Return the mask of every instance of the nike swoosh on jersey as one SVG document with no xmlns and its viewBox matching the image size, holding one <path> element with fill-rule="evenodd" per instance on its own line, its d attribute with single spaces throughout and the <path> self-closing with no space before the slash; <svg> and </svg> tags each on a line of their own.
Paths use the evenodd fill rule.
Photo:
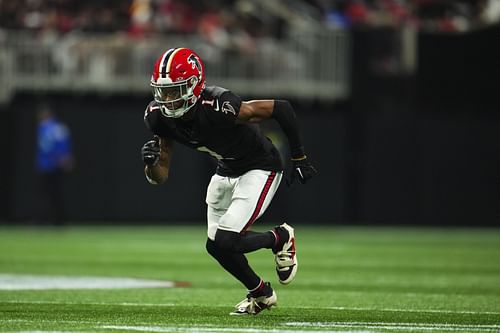
<svg viewBox="0 0 500 333">
<path fill-rule="evenodd" d="M 298 172 L 301 179 L 305 179 L 304 178 L 303 174 L 300 168 L 298 166 L 296 169 L 297 173 Z"/>
</svg>

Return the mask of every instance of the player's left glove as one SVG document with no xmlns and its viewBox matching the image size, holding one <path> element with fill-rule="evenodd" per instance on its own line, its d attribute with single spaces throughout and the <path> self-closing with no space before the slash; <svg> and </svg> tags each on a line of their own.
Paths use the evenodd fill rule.
<svg viewBox="0 0 500 333">
<path fill-rule="evenodd" d="M 305 156 L 301 159 L 292 159 L 292 169 L 291 173 L 290 178 L 287 182 L 289 186 L 294 183 L 297 178 L 300 182 L 300 183 L 304 184 L 316 174 L 317 174 L 317 170 L 313 167 Z"/>
<path fill-rule="evenodd" d="M 159 143 L 159 139 L 155 137 L 155 139 L 149 141 L 144 144 L 141 150 L 142 159 L 145 164 L 150 166 L 155 165 L 158 161 L 160 157 L 161 151 Z"/>
</svg>

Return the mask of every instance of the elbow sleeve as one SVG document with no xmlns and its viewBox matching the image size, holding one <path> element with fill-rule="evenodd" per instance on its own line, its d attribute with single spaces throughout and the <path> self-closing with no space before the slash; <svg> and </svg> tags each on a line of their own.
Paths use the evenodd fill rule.
<svg viewBox="0 0 500 333">
<path fill-rule="evenodd" d="M 305 154 L 301 136 L 296 115 L 294 109 L 288 101 L 284 100 L 274 100 L 274 107 L 272 116 L 278 123 L 287 137 L 289 143 L 291 155 L 292 159 L 297 159 L 302 158 Z"/>
</svg>

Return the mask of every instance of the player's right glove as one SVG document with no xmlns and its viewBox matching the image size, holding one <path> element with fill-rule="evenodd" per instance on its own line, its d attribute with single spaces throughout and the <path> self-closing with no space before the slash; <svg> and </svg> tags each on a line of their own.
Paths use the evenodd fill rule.
<svg viewBox="0 0 500 333">
<path fill-rule="evenodd" d="M 159 160 L 161 151 L 158 137 L 153 140 L 148 141 L 144 144 L 141 150 L 142 159 L 145 164 L 151 166 L 155 165 Z"/>
<path fill-rule="evenodd" d="M 297 178 L 300 182 L 300 183 L 304 184 L 316 174 L 317 174 L 317 170 L 313 167 L 306 157 L 302 158 L 304 159 L 292 160 L 292 169 L 291 173 L 290 178 L 287 182 L 289 186 L 294 183 Z"/>
</svg>

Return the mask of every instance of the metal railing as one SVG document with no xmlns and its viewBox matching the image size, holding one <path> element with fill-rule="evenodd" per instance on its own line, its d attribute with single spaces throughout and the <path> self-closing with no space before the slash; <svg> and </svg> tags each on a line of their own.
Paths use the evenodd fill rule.
<svg viewBox="0 0 500 333">
<path fill-rule="evenodd" d="M 21 33 L 5 32 L 0 40 L 0 101 L 6 101 L 17 91 L 49 92 L 54 91 L 74 92 L 133 93 L 141 94 L 149 90 L 149 81 L 154 62 L 164 50 L 174 46 L 184 46 L 196 50 L 204 61 L 207 74 L 207 83 L 226 87 L 243 96 L 277 97 L 283 96 L 332 100 L 348 97 L 349 91 L 349 66 L 350 42 L 349 33 L 342 31 L 299 32 L 285 40 L 261 39 L 251 45 L 246 45 L 239 49 L 223 49 L 212 45 L 196 36 L 181 36 L 173 35 L 151 38 L 133 39 L 124 35 L 91 36 L 74 33 L 59 37 L 44 36 L 40 38 Z"/>
</svg>

